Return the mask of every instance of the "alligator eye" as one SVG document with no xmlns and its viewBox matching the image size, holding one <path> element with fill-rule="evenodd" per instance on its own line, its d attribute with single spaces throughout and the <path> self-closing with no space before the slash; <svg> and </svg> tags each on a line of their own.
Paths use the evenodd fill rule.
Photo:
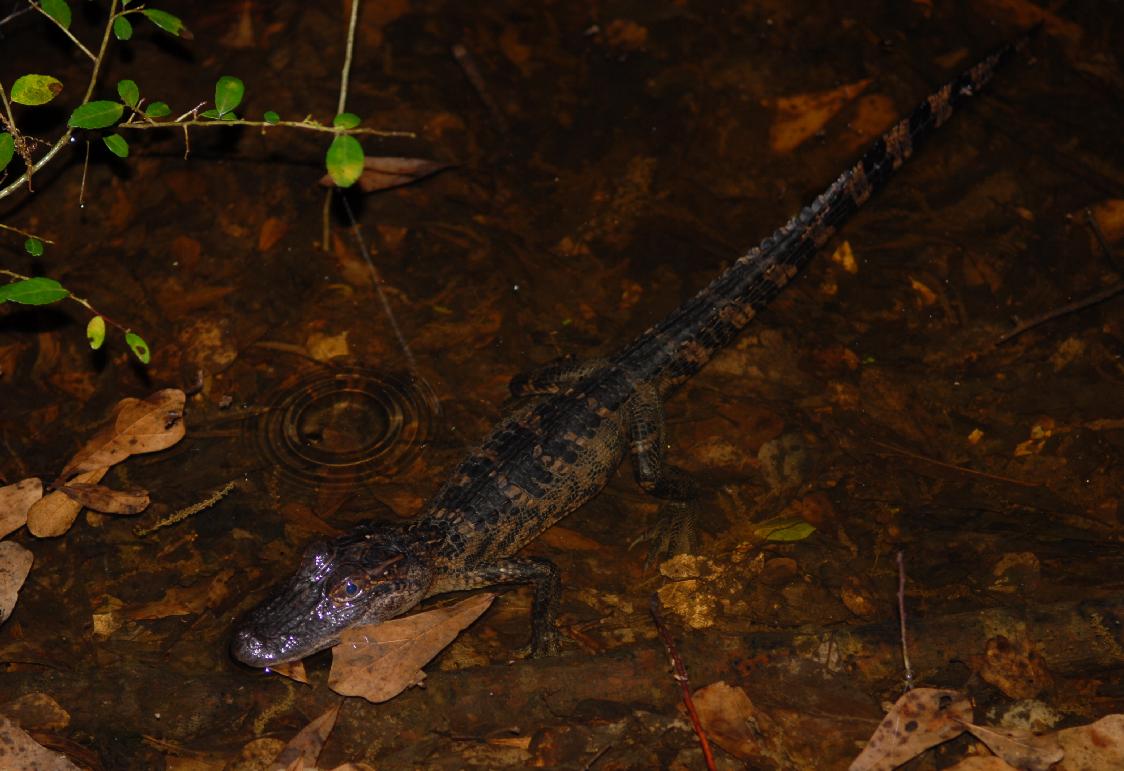
<svg viewBox="0 0 1124 771">
<path fill-rule="evenodd" d="M 359 590 L 358 586 L 354 582 L 349 580 L 344 585 L 344 591 L 347 596 L 352 597 L 358 594 Z"/>
</svg>

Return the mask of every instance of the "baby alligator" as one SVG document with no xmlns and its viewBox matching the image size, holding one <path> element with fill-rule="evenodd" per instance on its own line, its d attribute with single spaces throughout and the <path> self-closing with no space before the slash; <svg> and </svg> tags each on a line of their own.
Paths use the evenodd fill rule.
<svg viewBox="0 0 1124 771">
<path fill-rule="evenodd" d="M 511 382 L 513 395 L 537 397 L 502 421 L 458 467 L 416 520 L 396 524 L 365 523 L 339 538 L 310 543 L 294 576 L 237 623 L 230 648 L 235 659 L 261 668 L 298 659 L 335 644 L 342 629 L 394 618 L 435 594 L 500 584 L 533 584 L 531 655 L 555 653 L 560 645 L 555 619 L 560 592 L 558 569 L 547 560 L 512 555 L 601 490 L 628 451 L 641 489 L 672 502 L 689 498 L 692 486 L 683 473 L 664 463 L 663 400 L 729 343 L 835 232 L 961 104 L 989 81 L 997 67 L 1028 40 L 1024 38 L 1004 46 L 933 93 L 871 146 L 860 161 L 845 171 L 816 199 L 770 237 L 746 253 L 702 291 L 607 360 L 588 362 L 563 359 Z"/>
</svg>

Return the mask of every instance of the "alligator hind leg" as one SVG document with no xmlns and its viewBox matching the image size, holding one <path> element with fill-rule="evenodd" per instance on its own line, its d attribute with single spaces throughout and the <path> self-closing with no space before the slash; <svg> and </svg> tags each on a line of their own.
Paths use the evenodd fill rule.
<svg viewBox="0 0 1124 771">
<path fill-rule="evenodd" d="M 561 588 L 558 568 L 549 559 L 508 557 L 460 573 L 447 575 L 429 591 L 430 595 L 446 592 L 513 584 L 531 584 L 534 593 L 531 612 L 532 633 L 530 643 L 520 651 L 530 657 L 558 654 L 560 650 L 560 636 L 556 624 Z"/>
<path fill-rule="evenodd" d="M 517 397 L 551 394 L 559 392 L 605 366 L 608 362 L 603 359 L 579 359 L 571 355 L 566 355 L 535 369 L 517 374 L 509 383 L 509 390 L 513 397 Z"/>
<path fill-rule="evenodd" d="M 691 553 L 697 544 L 697 512 L 698 486 L 684 470 L 666 463 L 663 457 L 665 445 L 665 424 L 660 396 L 656 386 L 646 384 L 638 387 L 626 406 L 630 448 L 635 476 L 639 485 L 646 493 L 664 501 L 659 522 L 635 541 L 650 540 L 648 562 L 662 554 Z"/>
</svg>

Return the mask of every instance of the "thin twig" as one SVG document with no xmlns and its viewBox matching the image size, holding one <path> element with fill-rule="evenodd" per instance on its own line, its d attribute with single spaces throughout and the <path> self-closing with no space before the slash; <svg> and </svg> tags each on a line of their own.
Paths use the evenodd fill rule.
<svg viewBox="0 0 1124 771">
<path fill-rule="evenodd" d="M 962 473 L 1030 488 L 1040 487 L 1042 483 L 1033 483 L 980 471 L 949 463 L 915 453 L 901 447 L 874 439 L 870 439 L 872 443 L 878 445 L 898 454 Z"/>
<path fill-rule="evenodd" d="M 19 228 L 1 223 L 0 224 L 0 230 L 5 230 L 19 234 L 27 238 L 34 238 L 48 244 L 53 244 L 56 243 L 52 240 L 28 231 L 25 231 Z"/>
<path fill-rule="evenodd" d="M 341 129 L 310 120 L 270 122 L 244 119 L 218 120 L 195 118 L 188 120 L 182 119 L 194 114 L 204 103 L 186 112 L 181 118 L 171 121 L 157 121 L 149 119 L 142 121 L 128 121 L 118 124 L 117 129 L 149 130 L 197 126 L 204 127 L 247 126 L 265 129 L 280 127 L 296 128 L 311 131 L 338 134 L 367 135 L 414 138 L 417 133 L 408 131 L 385 130 L 363 127 L 357 127 L 349 129 Z"/>
<path fill-rule="evenodd" d="M 57 26 L 87 57 L 96 62 L 97 59 L 95 55 L 71 33 L 69 29 L 51 15 L 46 12 L 40 4 L 33 2 L 31 4 L 34 9 L 39 12 L 51 22 Z M 112 23 L 112 15 L 109 22 Z"/>
<path fill-rule="evenodd" d="M 383 282 L 380 274 L 373 262 L 358 224 L 346 196 L 341 195 L 340 199 L 351 224 L 353 233 L 359 249 L 371 272 L 376 292 L 385 313 L 391 325 L 398 342 L 407 360 L 411 375 L 418 377 L 417 363 L 392 311 L 386 296 L 382 288 Z"/>
<path fill-rule="evenodd" d="M 1086 208 L 1085 213 L 1087 222 L 1099 244 L 1105 257 L 1114 267 L 1118 273 L 1124 273 L 1124 267 L 1116 259 L 1104 233 L 1091 209 Z"/>
<path fill-rule="evenodd" d="M 341 69 L 340 82 L 340 90 L 337 103 L 337 116 L 345 111 L 347 98 L 351 65 L 353 57 L 355 32 L 356 31 L 360 0 L 351 0 L 349 24 L 345 48 L 345 58 Z M 329 188 L 325 193 L 322 209 L 321 226 L 322 224 L 321 245 L 322 251 L 328 252 L 330 248 L 330 223 L 331 203 L 335 192 L 334 188 Z"/>
<path fill-rule="evenodd" d="M 695 732 L 699 739 L 707 767 L 711 771 L 716 771 L 715 761 L 692 698 L 689 682 L 685 666 L 678 652 L 670 633 L 662 621 L 659 596 L 653 593 L 650 603 L 650 611 L 659 635 L 668 653 L 675 671 L 674 679 L 678 682 L 682 691 L 682 697 L 692 723 Z"/>
<path fill-rule="evenodd" d="M 1083 309 L 1107 300 L 1124 291 L 1124 282 L 1118 282 L 1083 298 L 1079 300 L 1071 302 L 1021 323 L 996 339 L 994 345 L 999 345 L 1008 341 L 1035 327 L 1057 318 Z"/>
<path fill-rule="evenodd" d="M 899 573 L 898 600 L 900 627 L 900 633 L 904 671 L 905 689 L 910 690 L 913 686 L 914 676 L 908 654 L 908 646 L 906 628 L 905 593 L 906 575 L 905 576 L 904 556 L 902 551 L 897 551 L 897 561 Z"/>
</svg>

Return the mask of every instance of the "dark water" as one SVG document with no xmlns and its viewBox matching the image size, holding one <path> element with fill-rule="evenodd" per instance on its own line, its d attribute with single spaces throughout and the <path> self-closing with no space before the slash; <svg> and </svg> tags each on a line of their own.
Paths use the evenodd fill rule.
<svg viewBox="0 0 1124 771">
<path fill-rule="evenodd" d="M 69 713 L 69 722 L 37 734 L 93 768 L 156 768 L 171 756 L 225 765 L 255 739 L 285 740 L 340 698 L 326 688 L 327 655 L 310 660 L 311 687 L 240 668 L 225 653 L 230 622 L 288 570 L 305 541 L 369 517 L 411 516 L 470 444 L 500 415 L 511 375 L 565 353 L 600 356 L 646 328 L 824 188 L 878 131 L 948 77 L 1029 24 L 1030 3 L 780 3 L 444 4 L 400 1 L 364 6 L 347 106 L 372 126 L 417 136 L 364 139 L 367 154 L 435 159 L 453 167 L 413 185 L 352 199 L 395 322 L 385 313 L 339 206 L 333 207 L 329 248 L 321 250 L 321 133 L 195 130 L 186 162 L 180 133 L 130 133 L 131 158 L 111 159 L 95 141 L 80 208 L 83 145 L 35 176 L 36 196 L 0 200 L 0 221 L 56 240 L 38 260 L 5 238 L 0 267 L 52 277 L 147 336 L 155 355 L 147 369 L 132 364 L 118 335 L 103 354 L 87 350 L 78 306 L 0 310 L 0 472 L 5 483 L 54 475 L 123 397 L 192 386 L 185 440 L 167 452 L 127 460 L 105 481 L 150 490 L 154 506 L 137 518 L 86 518 L 56 540 L 13 534 L 36 558 L 14 615 L 0 629 L 0 702 L 44 691 Z M 1124 324 L 1121 296 L 1044 323 L 999 346 L 993 342 L 1012 327 L 1122 281 L 1121 216 L 1104 203 L 1124 198 L 1118 3 L 1055 3 L 1044 33 L 929 144 L 741 338 L 667 405 L 672 457 L 704 485 L 702 559 L 660 574 L 631 543 L 654 512 L 624 469 L 601 496 L 529 548 L 562 568 L 564 657 L 507 664 L 527 633 L 528 594 L 509 593 L 430 668 L 426 686 L 379 706 L 348 699 L 320 765 L 363 759 L 382 767 L 509 766 L 698 767 L 701 759 L 646 606 L 658 589 L 696 687 L 725 679 L 787 724 L 759 765 L 844 768 L 900 690 L 895 553 L 905 553 L 913 664 L 919 683 L 967 689 L 995 719 L 1014 699 L 973 676 L 988 639 L 1001 635 L 1038 645 L 1054 679 L 1037 697 L 1064 721 L 1080 724 L 1120 710 L 1120 514 Z M 218 75 L 235 74 L 247 83 L 246 115 L 329 118 L 335 107 L 345 25 L 341 4 L 253 3 L 223 6 L 168 5 L 194 30 L 193 42 L 173 41 L 146 26 L 108 57 L 100 96 L 125 76 L 178 113 L 209 97 Z M 20 126 L 50 140 L 83 90 L 86 62 L 30 14 L 0 26 L 1 82 L 30 71 L 55 73 L 66 84 L 64 108 L 21 113 Z M 820 94 L 856 85 L 803 141 L 788 148 L 776 132 L 785 97 Z M 804 517 L 817 532 L 793 544 L 760 543 L 753 523 L 781 514 Z M 143 538 L 134 532 L 234 481 L 237 489 L 212 507 Z M 1097 205 L 1116 257 L 1103 254 L 1083 214 Z M 94 41 L 98 14 L 76 7 L 75 34 Z M 845 240 L 855 261 L 829 256 Z"/>
</svg>

